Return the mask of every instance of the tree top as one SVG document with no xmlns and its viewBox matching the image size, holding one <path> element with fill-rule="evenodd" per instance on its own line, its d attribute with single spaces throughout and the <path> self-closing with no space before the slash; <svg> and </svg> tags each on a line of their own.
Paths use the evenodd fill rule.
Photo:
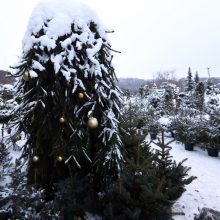
<svg viewBox="0 0 220 220">
<path fill-rule="evenodd" d="M 86 5 L 76 0 L 41 0 L 36 6 L 32 12 L 24 39 L 23 40 L 23 49 L 24 53 L 29 51 L 32 47 L 34 43 L 35 39 L 32 35 L 36 35 L 43 29 L 46 34 L 41 40 L 42 45 L 44 43 L 51 46 L 52 50 L 56 40 L 60 37 L 71 33 L 71 25 L 75 25 L 79 30 L 87 30 L 88 26 L 91 22 L 95 23 L 100 34 L 102 38 L 106 39 L 106 28 L 100 22 L 98 17 L 95 12 Z M 82 36 L 82 38 L 86 38 L 86 36 Z"/>
</svg>

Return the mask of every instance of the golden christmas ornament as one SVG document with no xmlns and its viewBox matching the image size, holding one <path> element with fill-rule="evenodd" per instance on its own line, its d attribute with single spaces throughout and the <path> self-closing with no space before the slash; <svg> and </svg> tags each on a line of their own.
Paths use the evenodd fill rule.
<svg viewBox="0 0 220 220">
<path fill-rule="evenodd" d="M 25 71 L 23 74 L 23 80 L 28 81 L 29 79 L 29 75 L 28 71 Z"/>
<path fill-rule="evenodd" d="M 64 123 L 65 121 L 65 119 L 62 115 L 59 119 L 60 124 L 61 123 Z"/>
<path fill-rule="evenodd" d="M 58 162 L 62 162 L 63 161 L 63 157 L 62 156 L 58 156 L 57 159 Z"/>
<path fill-rule="evenodd" d="M 90 117 L 87 123 L 88 127 L 92 129 L 97 128 L 98 124 L 98 120 L 94 117 Z"/>
<path fill-rule="evenodd" d="M 21 135 L 17 134 L 19 135 L 16 135 L 16 141 L 22 140 L 21 139 Z"/>
<path fill-rule="evenodd" d="M 38 162 L 39 161 L 39 157 L 37 156 L 33 156 L 33 162 Z"/>
<path fill-rule="evenodd" d="M 78 94 L 78 98 L 81 99 L 85 98 L 84 97 L 84 93 L 83 92 L 79 92 Z"/>
</svg>

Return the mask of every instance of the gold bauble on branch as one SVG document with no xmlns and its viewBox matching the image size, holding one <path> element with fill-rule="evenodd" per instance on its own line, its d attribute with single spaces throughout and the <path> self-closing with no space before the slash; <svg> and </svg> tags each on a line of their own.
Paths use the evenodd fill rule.
<svg viewBox="0 0 220 220">
<path fill-rule="evenodd" d="M 92 129 L 97 128 L 98 124 L 98 120 L 94 117 L 90 117 L 87 122 L 87 126 Z"/>
<path fill-rule="evenodd" d="M 38 162 L 39 161 L 39 157 L 35 155 L 34 157 L 33 155 L 33 162 Z"/>
<path fill-rule="evenodd" d="M 22 78 L 23 76 L 23 80 L 28 81 L 29 79 L 29 75 L 28 71 L 26 71 L 24 72 Z"/>
<path fill-rule="evenodd" d="M 62 162 L 63 161 L 63 157 L 62 156 L 58 156 L 57 159 L 58 162 Z"/>
<path fill-rule="evenodd" d="M 17 141 L 21 140 L 21 135 L 19 134 L 17 134 L 15 138 L 16 140 Z"/>
<path fill-rule="evenodd" d="M 59 119 L 60 124 L 61 123 L 64 123 L 65 121 L 64 115 L 63 117 L 62 115 Z"/>
<path fill-rule="evenodd" d="M 78 98 L 81 99 L 85 98 L 84 97 L 84 93 L 83 92 L 79 92 L 78 94 Z"/>
</svg>

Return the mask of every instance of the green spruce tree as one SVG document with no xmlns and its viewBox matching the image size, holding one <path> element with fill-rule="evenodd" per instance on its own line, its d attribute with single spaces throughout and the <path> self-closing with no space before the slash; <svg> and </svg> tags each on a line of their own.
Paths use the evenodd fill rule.
<svg viewBox="0 0 220 220">
<path fill-rule="evenodd" d="M 176 162 L 171 155 L 170 152 L 172 148 L 170 145 L 174 140 L 169 141 L 165 144 L 164 131 L 160 133 L 162 134 L 161 139 L 158 139 L 158 142 L 154 142 L 158 148 L 156 151 L 156 163 L 157 175 L 160 179 L 160 190 L 163 194 L 165 198 L 169 201 L 175 200 L 180 197 L 185 190 L 185 185 L 187 185 L 191 183 L 196 177 L 192 176 L 188 177 L 188 171 L 192 168 L 183 166 L 183 164 L 186 160 L 186 159 L 177 164 Z"/>
<path fill-rule="evenodd" d="M 170 205 L 158 188 L 160 184 L 160 180 L 156 174 L 156 170 L 154 164 L 154 155 L 149 144 L 144 141 L 146 136 L 137 127 L 138 121 L 136 116 L 138 115 L 134 105 L 130 104 L 129 108 L 123 112 L 122 131 L 122 138 L 126 151 L 120 179 L 110 186 L 108 191 L 101 200 L 103 205 L 103 215 L 104 219 L 115 220 L 128 220 L 143 219 L 156 220 L 170 212 Z"/>
<path fill-rule="evenodd" d="M 103 215 L 104 219 L 129 220 L 142 219 L 155 220 L 171 218 L 171 211 L 172 201 L 178 198 L 185 191 L 185 185 L 189 184 L 195 177 L 188 177 L 188 172 L 189 168 L 182 165 L 185 160 L 177 164 L 172 158 L 170 154 L 171 147 L 168 145 L 172 142 L 165 143 L 163 131 L 162 133 L 162 139 L 159 139 L 159 143 L 154 143 L 159 146 L 152 148 L 145 140 L 145 136 L 137 128 L 137 118 L 134 114 L 136 110 L 131 102 L 129 108 L 127 106 L 127 111 L 123 111 L 123 130 L 122 137 L 126 152 L 125 160 L 123 164 L 120 179 L 110 186 L 108 191 L 101 200 L 103 205 Z M 156 151 L 152 150 L 155 148 Z"/>
<path fill-rule="evenodd" d="M 174 85 L 172 84 L 164 83 L 162 86 L 163 89 L 165 90 L 163 100 L 163 110 L 162 110 L 164 114 L 169 115 L 173 115 L 174 113 L 174 100 L 175 96 Z"/>
<path fill-rule="evenodd" d="M 196 107 L 199 111 L 203 111 L 204 105 L 205 88 L 205 87 L 203 82 L 199 82 L 196 86 L 195 91 L 195 103 Z"/>
<path fill-rule="evenodd" d="M 183 101 L 184 108 L 187 108 L 188 113 L 186 114 L 192 114 L 188 112 L 190 112 L 195 108 L 194 91 L 194 82 L 192 76 L 191 68 L 189 66 L 188 74 L 187 76 L 184 94 Z"/>
<path fill-rule="evenodd" d="M 194 87 L 194 81 L 193 83 L 191 68 L 189 67 L 187 78 L 186 83 L 186 89 L 184 89 L 188 92 L 192 91 Z"/>
<path fill-rule="evenodd" d="M 197 70 L 194 78 L 195 85 L 196 83 L 197 85 L 200 81 L 199 75 Z"/>
</svg>

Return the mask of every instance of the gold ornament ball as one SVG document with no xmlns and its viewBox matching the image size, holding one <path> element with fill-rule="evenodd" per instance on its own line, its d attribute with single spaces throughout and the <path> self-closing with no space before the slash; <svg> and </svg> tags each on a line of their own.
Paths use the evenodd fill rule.
<svg viewBox="0 0 220 220">
<path fill-rule="evenodd" d="M 33 162 L 38 162 L 39 161 L 39 157 L 37 156 L 33 156 Z"/>
<path fill-rule="evenodd" d="M 23 80 L 28 81 L 29 79 L 29 75 L 28 71 L 25 71 L 23 74 Z"/>
<path fill-rule="evenodd" d="M 66 122 L 65 121 L 65 118 L 63 116 L 59 118 L 59 122 L 62 123 Z"/>
<path fill-rule="evenodd" d="M 16 141 L 22 140 L 21 139 L 21 135 L 17 134 L 19 135 L 16 135 Z"/>
<path fill-rule="evenodd" d="M 90 117 L 87 123 L 88 127 L 92 129 L 97 128 L 98 124 L 98 120 L 94 117 Z"/>
<path fill-rule="evenodd" d="M 80 92 L 79 94 L 78 92 L 78 97 L 79 99 L 83 99 L 84 97 L 84 93 Z"/>
<path fill-rule="evenodd" d="M 62 162 L 63 161 L 63 157 L 62 156 L 58 156 L 57 159 L 58 162 Z"/>
</svg>

